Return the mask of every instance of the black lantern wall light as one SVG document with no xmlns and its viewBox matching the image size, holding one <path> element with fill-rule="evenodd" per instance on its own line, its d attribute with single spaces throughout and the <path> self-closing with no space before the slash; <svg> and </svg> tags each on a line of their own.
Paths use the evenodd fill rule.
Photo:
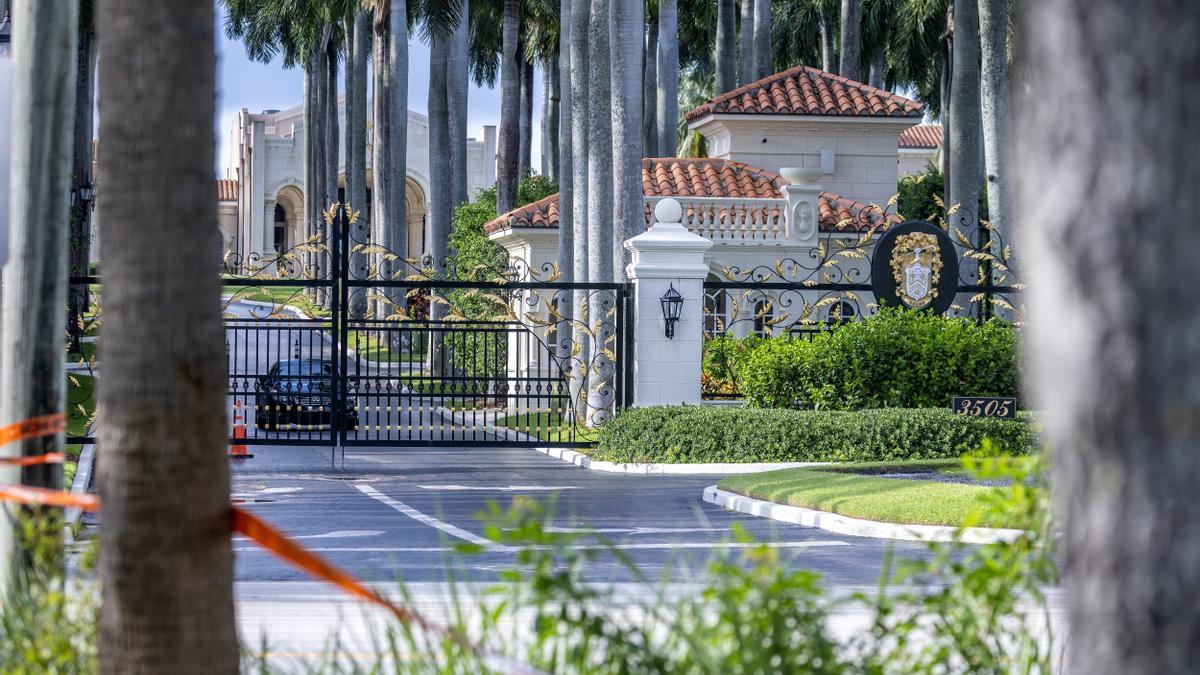
<svg viewBox="0 0 1200 675">
<path fill-rule="evenodd" d="M 677 290 L 673 288 L 673 282 L 667 292 L 660 298 L 665 322 L 665 336 L 669 339 L 673 339 L 675 331 L 675 324 L 679 320 L 684 300 Z"/>
</svg>

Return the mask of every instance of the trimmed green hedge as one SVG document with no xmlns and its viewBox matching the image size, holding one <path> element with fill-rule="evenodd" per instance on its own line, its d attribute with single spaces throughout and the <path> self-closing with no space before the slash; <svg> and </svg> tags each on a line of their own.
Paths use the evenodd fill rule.
<svg viewBox="0 0 1200 675">
<path fill-rule="evenodd" d="M 1017 396 L 1016 336 L 1011 325 L 993 320 L 980 325 L 968 319 L 947 319 L 924 313 L 884 308 L 875 316 L 815 336 L 810 340 L 778 338 L 760 343 L 740 361 L 739 384 L 749 406 L 779 408 L 802 406 L 830 410 L 853 410 L 863 408 L 932 408 L 949 406 L 953 396 Z"/>
<path fill-rule="evenodd" d="M 630 463 L 704 463 L 711 462 L 860 461 L 955 458 L 978 449 L 985 438 L 992 441 L 997 451 L 1015 455 L 1029 453 L 1037 442 L 1037 433 L 1028 414 L 1016 420 L 972 417 L 953 413 L 948 409 L 873 409 L 850 412 L 836 411 L 810 411 L 704 406 L 629 408 L 601 428 L 594 459 Z"/>
</svg>

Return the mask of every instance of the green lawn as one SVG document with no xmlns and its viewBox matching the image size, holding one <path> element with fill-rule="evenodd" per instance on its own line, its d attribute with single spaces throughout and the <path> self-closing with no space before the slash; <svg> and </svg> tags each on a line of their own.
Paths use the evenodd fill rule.
<svg viewBox="0 0 1200 675">
<path fill-rule="evenodd" d="M 82 352 L 68 352 L 67 357 L 67 363 L 76 364 L 82 362 L 86 364 L 92 362 L 96 355 L 98 342 L 81 342 L 81 348 Z"/>
<path fill-rule="evenodd" d="M 348 331 L 347 344 L 353 349 L 366 361 L 379 362 L 418 363 L 425 358 L 425 335 L 419 332 L 413 336 L 417 339 L 407 352 L 392 352 L 386 342 L 378 337 L 378 331 Z"/>
<path fill-rule="evenodd" d="M 563 423 L 562 416 L 557 413 L 522 413 L 503 417 L 497 420 L 497 425 L 518 431 L 545 441 L 558 442 L 595 442 L 599 434 L 598 430 L 584 427 L 572 427 Z"/>
<path fill-rule="evenodd" d="M 935 460 L 930 461 L 869 463 L 798 469 L 789 469 L 729 477 L 717 484 L 720 489 L 767 501 L 837 513 L 845 516 L 892 523 L 961 526 L 971 520 L 970 524 L 987 527 L 1018 527 L 1006 518 L 984 513 L 987 496 L 1003 492 L 1003 488 L 933 481 L 884 478 L 874 474 L 890 472 L 917 473 L 927 471 L 931 473 L 954 472 L 962 469 L 958 460 Z"/>
<path fill-rule="evenodd" d="M 67 399 L 67 436 L 82 436 L 87 434 L 88 425 L 94 414 L 96 401 L 94 389 L 95 380 L 93 376 L 68 374 L 67 379 L 68 394 Z M 76 472 L 78 460 L 82 445 L 67 445 L 65 449 L 66 459 L 63 467 L 64 487 L 69 488 Z"/>
<path fill-rule="evenodd" d="M 245 287 L 224 286 L 224 292 L 231 294 L 237 299 L 261 302 L 268 302 L 278 305 L 292 305 L 311 317 L 325 317 L 329 315 L 329 311 L 314 305 L 307 292 L 308 288 L 300 286 L 254 286 L 253 280 L 247 280 Z"/>
</svg>

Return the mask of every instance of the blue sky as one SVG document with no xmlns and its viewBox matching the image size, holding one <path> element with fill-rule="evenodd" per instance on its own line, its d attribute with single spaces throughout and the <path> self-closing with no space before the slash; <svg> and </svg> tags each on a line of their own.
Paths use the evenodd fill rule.
<svg viewBox="0 0 1200 675">
<path fill-rule="evenodd" d="M 268 109 L 285 109 L 302 103 L 303 77 L 298 69 L 285 69 L 279 59 L 266 65 L 248 60 L 243 44 L 225 37 L 222 27 L 226 10 L 219 2 L 217 6 L 218 28 L 217 46 L 218 56 L 218 137 L 218 173 L 222 178 L 229 149 L 228 129 L 237 111 L 244 107 L 255 113 Z M 422 114 L 427 111 L 429 48 L 417 38 L 409 42 L 409 108 Z M 498 89 L 482 88 L 471 85 L 468 106 L 468 136 L 480 137 L 480 128 L 487 124 L 499 125 L 500 94 Z M 541 77 L 539 72 L 535 78 L 534 107 L 534 135 L 532 153 L 535 169 L 539 164 L 540 136 L 538 131 L 541 111 Z"/>
</svg>

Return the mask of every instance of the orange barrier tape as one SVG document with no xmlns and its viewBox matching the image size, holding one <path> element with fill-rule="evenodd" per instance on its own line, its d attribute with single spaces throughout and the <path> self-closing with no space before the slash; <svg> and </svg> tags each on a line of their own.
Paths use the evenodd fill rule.
<svg viewBox="0 0 1200 675">
<path fill-rule="evenodd" d="M 60 412 L 31 418 L 23 421 L 0 427 L 0 446 L 10 443 L 31 438 L 56 434 L 65 432 L 67 427 L 65 414 Z"/>
<path fill-rule="evenodd" d="M 24 457 L 0 457 L 0 465 L 29 466 L 43 464 L 60 464 L 65 461 L 65 457 L 64 453 L 58 452 L 51 452 L 40 455 Z"/>
<path fill-rule="evenodd" d="M 28 505 L 64 507 L 76 507 L 86 511 L 93 512 L 99 509 L 99 499 L 96 495 L 70 493 L 55 489 L 15 485 L 0 485 L 0 501 L 11 501 Z"/>
<path fill-rule="evenodd" d="M 246 536 L 284 560 L 315 577 L 332 583 L 354 596 L 387 609 L 401 622 L 415 625 L 428 632 L 451 639 L 483 660 L 492 670 L 519 675 L 546 675 L 540 671 L 503 655 L 485 650 L 455 630 L 434 624 L 421 615 L 389 600 L 363 584 L 349 574 L 287 538 L 284 534 L 249 512 L 236 506 L 231 506 L 233 530 Z M 9 501 L 30 505 L 65 507 L 75 507 L 91 512 L 99 511 L 100 501 L 97 495 L 68 493 L 59 490 L 15 485 L 0 485 L 0 502 Z"/>
</svg>

